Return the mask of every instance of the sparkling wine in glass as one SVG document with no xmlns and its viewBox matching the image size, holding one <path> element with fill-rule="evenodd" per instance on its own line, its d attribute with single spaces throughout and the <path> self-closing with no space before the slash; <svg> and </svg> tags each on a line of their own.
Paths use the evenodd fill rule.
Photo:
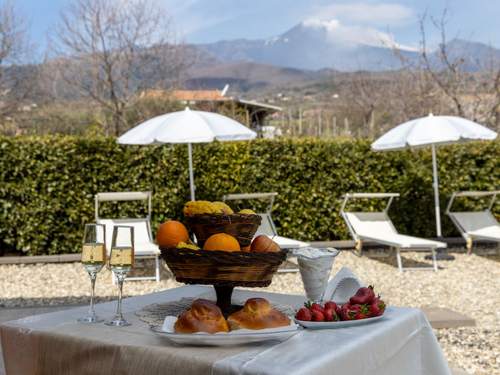
<svg viewBox="0 0 500 375">
<path fill-rule="evenodd" d="M 123 283 L 128 273 L 132 268 L 134 264 L 134 227 L 118 225 L 113 228 L 112 244 L 109 261 L 109 265 L 118 283 L 119 293 L 115 317 L 110 321 L 104 323 L 111 326 L 127 326 L 131 324 L 125 320 L 122 313 L 122 297 Z"/>
<path fill-rule="evenodd" d="M 94 323 L 101 322 L 104 321 L 96 315 L 94 306 L 95 284 L 97 275 L 101 270 L 105 264 L 106 260 L 105 235 L 104 225 L 99 224 L 86 224 L 84 232 L 81 260 L 91 280 L 91 291 L 90 306 L 88 314 L 77 321 L 84 323 Z"/>
</svg>

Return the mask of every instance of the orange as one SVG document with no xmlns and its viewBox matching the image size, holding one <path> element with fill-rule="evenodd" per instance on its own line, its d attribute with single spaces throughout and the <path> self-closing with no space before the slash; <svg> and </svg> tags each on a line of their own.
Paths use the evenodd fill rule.
<svg viewBox="0 0 500 375">
<path fill-rule="evenodd" d="M 212 235 L 206 240 L 202 250 L 209 250 L 211 251 L 218 250 L 231 252 L 236 251 L 240 251 L 240 246 L 236 238 L 228 234 L 222 233 L 218 233 Z"/>
<path fill-rule="evenodd" d="M 173 220 L 169 220 L 160 225 L 157 232 L 156 240 L 158 245 L 162 247 L 176 247 L 178 243 L 182 242 L 189 243 L 189 236 L 188 232 L 186 228 L 181 222 Z"/>
</svg>

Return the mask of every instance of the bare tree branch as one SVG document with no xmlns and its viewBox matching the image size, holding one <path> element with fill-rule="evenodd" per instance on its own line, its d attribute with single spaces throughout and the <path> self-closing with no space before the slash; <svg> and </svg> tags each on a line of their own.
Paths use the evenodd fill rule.
<svg viewBox="0 0 500 375">
<path fill-rule="evenodd" d="M 56 31 L 54 51 L 58 57 L 56 61 L 62 77 L 67 84 L 78 89 L 81 96 L 89 98 L 111 114 L 113 133 L 118 136 L 126 124 L 125 114 L 130 105 L 134 103 L 138 90 L 154 87 L 167 88 L 176 82 L 183 67 L 182 57 L 179 56 L 182 50 L 177 44 L 171 30 L 171 22 L 164 9 L 154 0 L 76 0 L 62 13 L 61 20 Z"/>
</svg>

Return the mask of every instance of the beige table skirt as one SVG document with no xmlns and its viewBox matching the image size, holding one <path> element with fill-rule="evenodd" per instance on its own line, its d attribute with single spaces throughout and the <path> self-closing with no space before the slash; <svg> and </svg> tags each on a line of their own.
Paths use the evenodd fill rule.
<svg viewBox="0 0 500 375">
<path fill-rule="evenodd" d="M 86 307 L 30 317 L 6 323 L 0 327 L 0 332 L 7 375 L 45 374 L 49 375 L 110 374 L 152 375 L 158 374 L 189 375 L 198 374 L 229 375 L 236 374 L 261 375 L 301 374 L 398 375 L 450 375 L 449 369 L 427 319 L 419 309 L 389 307 L 383 319 L 375 323 L 362 326 L 331 330 L 303 330 L 283 343 L 263 343 L 255 345 L 228 347 L 184 347 L 176 345 L 150 331 L 148 326 L 133 314 L 148 304 L 179 300 L 185 297 L 216 298 L 212 288 L 200 286 L 188 286 L 148 295 L 126 299 L 123 306 L 126 318 L 133 324 L 127 327 L 109 327 L 103 324 L 80 324 L 75 321 L 86 313 Z M 236 290 L 233 296 L 239 302 L 258 295 L 277 303 L 299 307 L 304 301 L 304 297 Z M 105 319 L 114 315 L 115 303 L 104 303 L 96 306 L 97 313 Z"/>
</svg>

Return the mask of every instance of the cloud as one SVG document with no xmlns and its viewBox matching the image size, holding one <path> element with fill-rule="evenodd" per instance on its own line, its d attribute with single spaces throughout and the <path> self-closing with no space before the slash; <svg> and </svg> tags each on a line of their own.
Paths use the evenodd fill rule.
<svg viewBox="0 0 500 375">
<path fill-rule="evenodd" d="M 336 19 L 327 20 L 327 21 L 315 18 L 310 18 L 303 22 L 303 25 L 307 27 L 323 29 L 327 31 L 328 36 L 332 43 L 339 44 L 349 48 L 359 44 L 378 47 L 396 47 L 405 50 L 416 50 L 414 47 L 402 45 L 397 43 L 393 35 L 368 26 L 348 26 L 343 24 L 340 20 Z"/>
<path fill-rule="evenodd" d="M 415 15 L 413 9 L 403 5 L 394 3 L 367 3 L 360 2 L 356 3 L 342 3 L 316 7 L 311 14 L 311 17 L 323 19 L 337 19 L 343 21 L 341 22 L 377 26 L 397 26 L 405 24 L 414 19 Z"/>
</svg>

